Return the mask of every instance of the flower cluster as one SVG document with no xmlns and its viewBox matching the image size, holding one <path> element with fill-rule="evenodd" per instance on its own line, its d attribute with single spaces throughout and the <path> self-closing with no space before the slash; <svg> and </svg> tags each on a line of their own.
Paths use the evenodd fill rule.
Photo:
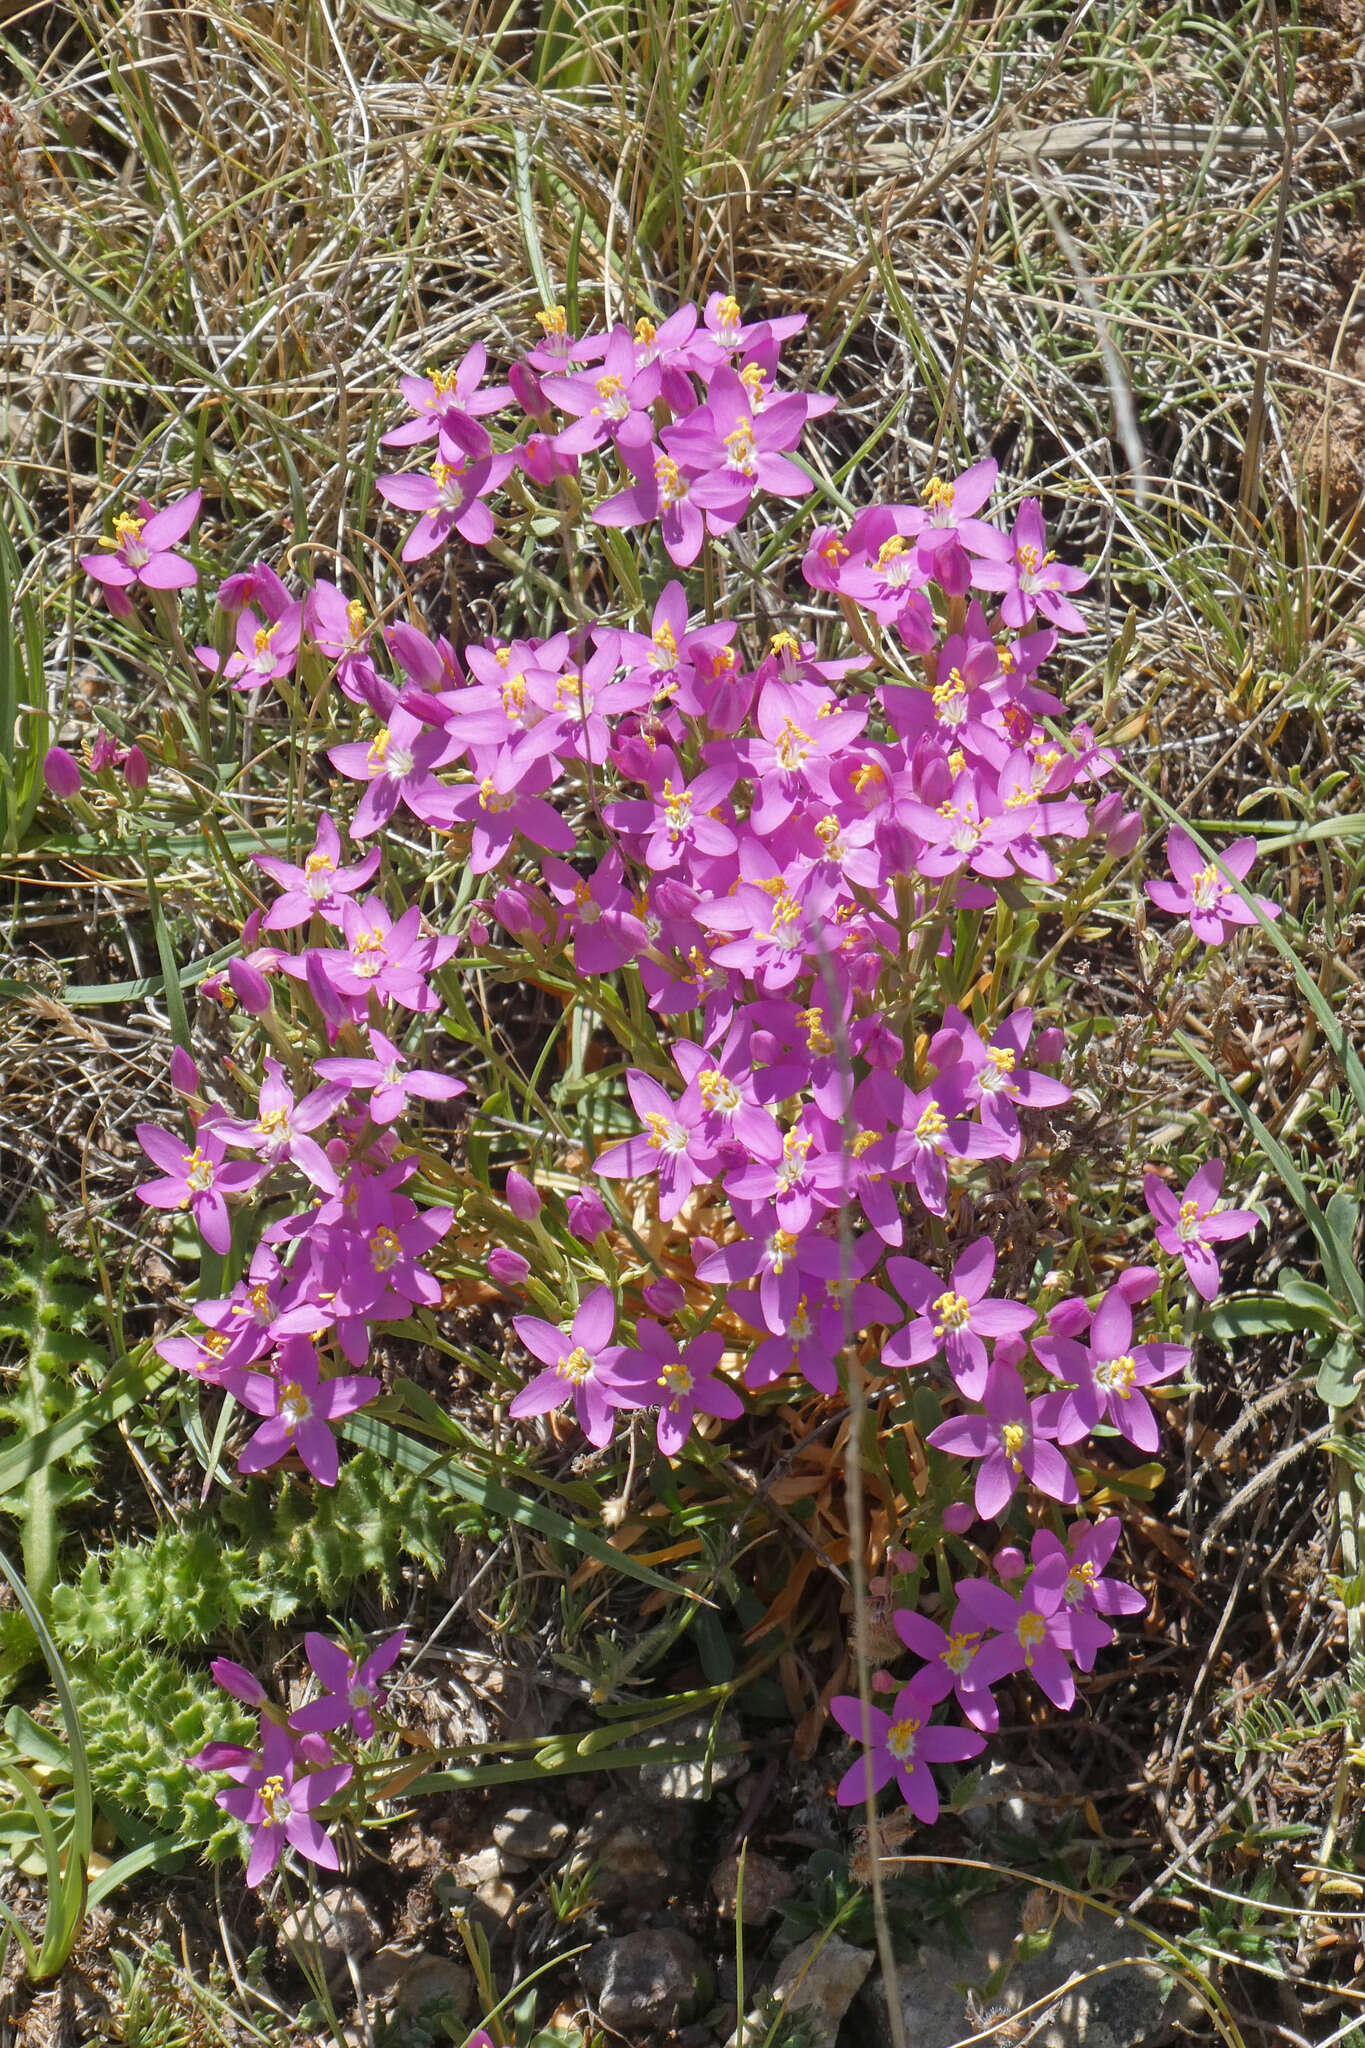
<svg viewBox="0 0 1365 2048">
<path fill-rule="evenodd" d="M 340 1867 L 336 1847 L 318 1815 L 352 1782 L 353 1765 L 336 1757 L 331 1736 L 345 1730 L 361 1743 L 372 1738 L 388 1697 L 378 1682 L 401 1655 L 406 1632 L 398 1629 L 362 1660 L 314 1632 L 305 1635 L 305 1648 L 322 1693 L 285 1719 L 253 1674 L 232 1660 L 220 1657 L 211 1667 L 216 1682 L 228 1693 L 260 1712 L 257 1747 L 211 1742 L 190 1761 L 201 1770 L 225 1773 L 234 1782 L 215 1796 L 217 1805 L 248 1828 L 250 1839 L 245 1882 L 256 1887 L 276 1868 L 286 1845 L 310 1862 L 332 1871 Z"/>
<path fill-rule="evenodd" d="M 510 1170 L 487 1272 L 504 1291 L 557 1282 L 564 1314 L 513 1318 L 533 1369 L 509 1406 L 515 1421 L 569 1406 L 592 1446 L 608 1445 L 622 1413 L 647 1410 L 668 1458 L 780 1382 L 832 1397 L 850 1345 L 888 1391 L 914 1380 L 938 1391 L 927 1451 L 956 1474 L 955 1524 L 1034 1526 L 1031 1551 L 954 1585 L 939 1619 L 897 1610 L 899 1639 L 924 1662 L 886 1714 L 836 1699 L 839 1725 L 869 1746 L 839 1796 L 895 1781 L 921 1819 L 938 1807 L 930 1764 L 968 1758 L 999 1721 L 991 1687 L 1023 1672 L 1060 1708 L 1137 1595 L 1105 1575 L 1119 1523 L 1065 1523 L 1081 1499 L 1078 1449 L 1098 1437 L 1158 1449 L 1161 1393 L 1188 1365 L 1170 1285 L 1177 1272 L 1206 1300 L 1221 1284 L 1214 1247 L 1255 1228 L 1253 1212 L 1218 1208 L 1222 1163 L 1200 1166 L 1179 1199 L 1154 1169 L 1145 1187 L 1164 1269 L 1105 1252 L 1081 1291 L 1065 1244 L 1057 1271 L 970 1219 L 987 1188 L 1022 1189 L 1070 1096 L 1061 1023 L 1008 993 L 993 946 L 1029 905 L 1064 906 L 1089 862 L 1126 860 L 1142 832 L 1114 783 L 1117 759 L 1041 676 L 1086 621 L 1075 601 L 1088 579 L 1050 550 L 1038 499 L 993 518 L 999 478 L 992 459 L 807 533 L 800 567 L 809 595 L 759 640 L 675 573 L 737 560 L 729 536 L 773 499 L 787 509 L 813 490 L 800 441 L 833 401 L 783 387 L 780 359 L 801 318 L 749 321 L 718 293 L 665 319 L 578 337 L 549 309 L 540 341 L 493 386 L 484 350 L 400 384 L 409 415 L 382 438 L 435 460 L 378 478 L 379 498 L 408 515 L 402 560 L 489 542 L 501 516 L 576 550 L 604 528 L 611 560 L 657 535 L 667 558 L 642 604 L 541 636 L 453 643 L 405 621 L 379 628 L 333 583 L 292 590 L 263 562 L 226 578 L 216 593 L 220 629 L 197 660 L 237 691 L 282 688 L 304 658 L 336 684 L 325 762 L 343 786 L 301 860 L 254 856 L 272 887 L 216 991 L 247 1014 L 265 1044 L 250 1101 L 211 1104 L 186 1061 L 178 1080 L 188 1128 L 138 1130 L 159 1175 L 137 1190 L 149 1205 L 188 1211 L 211 1250 L 230 1252 L 233 1198 L 272 1199 L 244 1277 L 162 1353 L 257 1418 L 238 1465 L 253 1473 L 293 1452 L 324 1485 L 338 1476 L 333 1424 L 374 1397 L 373 1329 L 440 1301 L 439 1251 L 454 1211 L 418 1202 L 414 1119 L 465 1084 L 422 1063 L 420 1032 L 445 1006 L 465 960 L 630 984 L 643 1018 L 621 1076 L 637 1128 L 606 1143 L 564 1214 L 549 1273 L 539 1191 Z M 1248 872 L 1249 841 L 1200 868 L 1186 834 L 1171 833 L 1172 882 L 1147 891 L 1210 945 L 1253 916 L 1229 882 Z M 474 885 L 459 930 L 439 931 L 400 893 L 384 852 L 389 828 L 437 836 Z M 172 589 L 186 502 L 120 525 L 115 561 L 91 557 L 113 602 L 133 579 Z M 634 1308 L 619 1287 L 608 1195 L 653 1213 L 670 1251 Z M 283 1776 L 279 1734 L 231 1795 L 259 1828 L 267 1782 L 289 1803 L 300 1848 L 319 1772 Z M 831 651 L 819 620 L 846 626 L 844 651 Z"/>
</svg>

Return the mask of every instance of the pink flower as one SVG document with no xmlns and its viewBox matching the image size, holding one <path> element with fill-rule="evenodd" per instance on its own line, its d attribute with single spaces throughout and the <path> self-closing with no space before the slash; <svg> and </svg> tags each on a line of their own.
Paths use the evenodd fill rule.
<svg viewBox="0 0 1365 2048">
<path fill-rule="evenodd" d="M 1133 1345 L 1133 1314 L 1118 1285 L 1108 1290 L 1091 1324 L 1089 1348 L 1065 1336 L 1037 1339 L 1033 1347 L 1040 1361 L 1061 1378 L 1076 1381 L 1075 1389 L 1065 1395 L 1058 1410 L 1059 1436 L 1063 1442 L 1079 1442 L 1103 1418 L 1143 1452 L 1156 1453 L 1160 1442 L 1159 1423 L 1141 1389 L 1176 1375 L 1188 1365 L 1191 1354 L 1187 1347 L 1163 1344 Z"/>
<path fill-rule="evenodd" d="M 58 746 L 47 749 L 43 763 L 43 777 L 49 792 L 60 799 L 68 799 L 79 792 L 82 780 L 79 764 L 70 752 Z"/>
<path fill-rule="evenodd" d="M 735 1390 L 716 1374 L 726 1340 L 717 1332 L 704 1333 L 681 1350 L 675 1339 L 659 1324 L 644 1318 L 637 1323 L 638 1351 L 624 1351 L 617 1365 L 624 1383 L 629 1383 L 639 1406 L 658 1406 L 657 1445 L 664 1456 L 677 1457 L 691 1430 L 697 1411 L 734 1421 L 743 1413 L 743 1402 Z"/>
<path fill-rule="evenodd" d="M 316 1348 L 307 1336 L 293 1336 L 282 1342 L 273 1375 L 249 1373 L 232 1390 L 243 1406 L 265 1419 L 239 1455 L 237 1469 L 246 1476 L 264 1470 L 294 1450 L 321 1485 L 335 1486 L 340 1462 L 331 1423 L 362 1407 L 378 1393 L 381 1382 L 369 1375 L 343 1375 L 322 1382 Z"/>
<path fill-rule="evenodd" d="M 898 1692 L 890 1714 L 874 1707 L 865 1709 L 857 1696 L 837 1696 L 830 1701 L 831 1715 L 848 1736 L 867 1745 L 871 1756 L 856 1761 L 841 1779 L 836 1796 L 840 1805 L 853 1805 L 880 1791 L 893 1777 L 912 1812 L 928 1826 L 938 1819 L 938 1792 L 929 1767 L 934 1762 L 965 1761 L 986 1747 L 982 1734 L 961 1727 L 929 1726 L 934 1700 L 916 1680 Z"/>
<path fill-rule="evenodd" d="M 618 1370 L 623 1348 L 610 1342 L 615 1320 L 615 1303 L 610 1289 L 605 1284 L 593 1290 L 579 1307 L 568 1332 L 538 1317 L 515 1317 L 512 1324 L 524 1346 L 545 1366 L 512 1401 L 508 1413 L 515 1419 L 546 1413 L 572 1397 L 580 1427 L 597 1449 L 606 1446 L 613 1434 L 615 1407 L 639 1405 L 633 1390 Z"/>
<path fill-rule="evenodd" d="M 1156 1238 L 1164 1251 L 1183 1260 L 1191 1284 L 1205 1301 L 1216 1297 L 1221 1283 L 1219 1263 L 1210 1246 L 1244 1237 L 1259 1227 L 1260 1219 L 1252 1210 L 1216 1210 L 1224 1174 L 1224 1163 L 1221 1159 L 1209 1161 L 1196 1170 L 1178 1200 L 1169 1187 L 1153 1172 L 1146 1173 L 1143 1184 L 1144 1200 L 1157 1225 Z"/>
<path fill-rule="evenodd" d="M 124 592 L 139 582 L 152 589 L 166 590 L 193 586 L 198 580 L 196 568 L 174 550 L 174 544 L 183 539 L 199 514 L 203 493 L 197 488 L 156 513 L 145 498 L 139 500 L 136 516 L 124 512 L 115 520 L 114 534 L 99 543 L 112 553 L 79 557 L 82 568 L 103 587 L 111 609 L 121 616 L 129 616 L 132 608 Z"/>
<path fill-rule="evenodd" d="M 1065 594 L 1083 588 L 1090 580 L 1082 570 L 1056 561 L 1047 548 L 1041 505 L 1037 499 L 1028 499 L 1022 504 L 1011 531 L 1012 558 L 1005 561 L 977 561 L 972 564 L 972 581 L 976 588 L 1003 592 L 999 613 L 1005 625 L 1017 632 L 1038 612 L 1061 631 L 1078 633 L 1086 631 L 1086 620 Z"/>
<path fill-rule="evenodd" d="M 1227 936 L 1226 927 L 1255 924 L 1255 913 L 1226 881 L 1225 874 L 1243 881 L 1256 858 L 1256 842 L 1251 835 L 1237 840 L 1222 850 L 1216 861 L 1206 863 L 1190 836 L 1177 824 L 1168 832 L 1167 856 L 1174 881 L 1147 881 L 1146 894 L 1160 908 L 1172 914 L 1188 916 L 1194 936 L 1210 946 L 1222 945 Z M 1267 918 L 1278 918 L 1279 906 L 1259 895 L 1252 900 Z"/>
<path fill-rule="evenodd" d="M 1021 1477 L 1026 1477 L 1038 1490 L 1063 1503 L 1074 1504 L 1079 1497 L 1075 1479 L 1054 1440 L 1058 1432 L 1047 1397 L 1030 1401 L 1018 1371 L 997 1359 L 989 1368 L 985 1386 L 985 1414 L 955 1417 L 933 1429 L 926 1441 L 935 1448 L 957 1456 L 981 1460 L 975 1484 L 975 1506 L 981 1519 L 996 1519 L 1013 1495 Z"/>
<path fill-rule="evenodd" d="M 225 1196 L 244 1192 L 263 1178 L 269 1167 L 259 1163 L 225 1162 L 225 1140 L 205 1122 L 197 1130 L 194 1143 L 187 1147 L 182 1140 L 162 1127 L 142 1123 L 135 1128 L 138 1142 L 164 1176 L 138 1185 L 134 1191 L 145 1204 L 162 1209 L 189 1210 L 207 1246 L 224 1256 L 231 1247 L 231 1223 Z"/>
<path fill-rule="evenodd" d="M 252 1839 L 246 1871 L 246 1884 L 255 1888 L 275 1869 L 286 1843 L 309 1861 L 332 1871 L 339 1868 L 338 1852 L 322 1825 L 312 1816 L 349 1782 L 353 1770 L 344 1764 L 316 1771 L 299 1771 L 305 1754 L 286 1728 L 271 1719 L 262 1718 L 260 1761 L 239 1774 L 241 1782 L 216 1794 L 216 1804 L 251 1829 Z M 225 1745 L 211 1745 L 192 1761 L 205 1770 L 224 1767 L 212 1760 Z"/>
<path fill-rule="evenodd" d="M 304 1642 L 312 1669 L 324 1686 L 324 1694 L 290 1715 L 290 1726 L 300 1733 L 319 1733 L 347 1725 L 358 1740 L 367 1741 L 375 1734 L 375 1715 L 384 1709 L 387 1695 L 376 1682 L 389 1669 L 403 1650 L 407 1631 L 400 1629 L 389 1635 L 364 1661 L 352 1658 L 343 1647 L 312 1631 L 305 1634 Z"/>
</svg>

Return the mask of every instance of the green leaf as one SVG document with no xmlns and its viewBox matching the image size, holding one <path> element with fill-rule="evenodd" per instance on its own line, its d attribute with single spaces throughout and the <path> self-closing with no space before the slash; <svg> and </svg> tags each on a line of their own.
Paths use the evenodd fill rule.
<svg viewBox="0 0 1365 2048">
<path fill-rule="evenodd" d="M 1326 1405 L 1334 1409 L 1350 1408 L 1355 1404 L 1360 1390 L 1356 1380 L 1362 1362 L 1353 1339 L 1348 1335 L 1341 1335 L 1319 1367 L 1316 1384 L 1319 1397 Z"/>
<path fill-rule="evenodd" d="M 1201 1333 L 1211 1336 L 1230 1348 L 1249 1337 L 1307 1330 L 1324 1336 L 1337 1326 L 1328 1297 L 1323 1306 L 1297 1303 L 1267 1295 L 1246 1295 L 1232 1298 L 1200 1315 L 1197 1325 Z"/>
</svg>

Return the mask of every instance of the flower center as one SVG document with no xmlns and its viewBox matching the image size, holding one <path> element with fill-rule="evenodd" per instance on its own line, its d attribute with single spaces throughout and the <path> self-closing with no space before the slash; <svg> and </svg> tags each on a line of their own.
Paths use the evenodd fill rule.
<svg viewBox="0 0 1365 2048">
<path fill-rule="evenodd" d="M 254 656 L 259 660 L 271 654 L 273 638 L 278 629 L 278 621 L 267 627 L 258 628 L 254 636 Z"/>
<path fill-rule="evenodd" d="M 143 521 L 126 512 L 116 517 L 113 535 L 109 541 L 101 543 L 123 553 L 129 566 L 141 568 L 150 558 L 150 552 L 141 540 Z"/>
<path fill-rule="evenodd" d="M 1020 1454 L 1025 1446 L 1028 1434 L 1027 1427 L 1023 1423 L 1013 1422 L 1002 1426 L 1000 1433 L 1002 1444 L 1009 1462 L 1017 1472 L 1021 1469 Z"/>
<path fill-rule="evenodd" d="M 377 772 L 384 768 L 391 742 L 389 728 L 383 727 L 376 733 L 367 751 L 367 766 L 373 771 Z"/>
<path fill-rule="evenodd" d="M 358 644 L 364 637 L 367 623 L 365 610 L 360 601 L 354 599 L 348 602 L 346 610 L 348 633 L 352 644 Z"/>
<path fill-rule="evenodd" d="M 1180 1205 L 1176 1227 L 1178 1236 L 1183 1242 L 1198 1241 L 1200 1237 L 1200 1224 L 1204 1220 L 1198 1204 L 1192 1200 L 1187 1200 Z"/>
<path fill-rule="evenodd" d="M 906 1717 L 892 1723 L 887 1733 L 887 1750 L 897 1762 L 906 1763 L 913 1760 L 917 1737 L 922 1724 L 917 1718 Z"/>
<path fill-rule="evenodd" d="M 574 1385 L 581 1385 L 593 1375 L 593 1360 L 581 1346 L 574 1348 L 560 1359 L 555 1369 L 558 1376 Z"/>
<path fill-rule="evenodd" d="M 1033 1649 L 1046 1638 L 1046 1623 L 1044 1617 L 1035 1611 L 1029 1609 L 1020 1619 L 1016 1628 L 1017 1639 L 1026 1652 L 1027 1661 L 1031 1663 Z"/>
<path fill-rule="evenodd" d="M 915 1135 L 919 1142 L 933 1149 L 940 1149 L 941 1141 L 947 1131 L 947 1120 L 937 1105 L 931 1102 L 922 1111 L 917 1121 Z"/>
<path fill-rule="evenodd" d="M 675 461 L 666 454 L 661 453 L 655 458 L 654 469 L 655 479 L 659 491 L 661 507 L 666 510 L 674 506 L 686 497 L 688 488 Z"/>
<path fill-rule="evenodd" d="M 647 347 L 656 340 L 657 330 L 655 324 L 646 316 L 641 316 L 637 321 L 634 331 L 634 341 L 638 347 Z"/>
<path fill-rule="evenodd" d="M 742 1104 L 743 1099 L 735 1083 L 715 1068 L 702 1069 L 698 1076 L 698 1088 L 705 1108 L 710 1112 L 722 1115 L 733 1115 Z"/>
<path fill-rule="evenodd" d="M 728 455 L 729 466 L 750 478 L 755 477 L 757 452 L 751 422 L 747 416 L 743 416 L 723 439 Z"/>
<path fill-rule="evenodd" d="M 537 312 L 536 318 L 548 342 L 564 341 L 568 333 L 566 315 L 563 307 L 557 304 Z"/>
<path fill-rule="evenodd" d="M 393 1230 L 386 1226 L 381 1226 L 372 1235 L 369 1241 L 369 1247 L 371 1262 L 375 1270 L 382 1272 L 390 1270 L 401 1256 L 402 1248 L 399 1238 Z"/>
<path fill-rule="evenodd" d="M 912 564 L 908 540 L 902 535 L 893 535 L 882 544 L 877 557 L 877 567 L 887 588 L 892 591 L 902 589 L 908 580 Z"/>
<path fill-rule="evenodd" d="M 982 1638 L 978 1633 L 956 1632 L 949 1636 L 942 1658 L 944 1665 L 956 1675 L 961 1675 L 969 1668 L 981 1644 Z"/>
<path fill-rule="evenodd" d="M 770 1267 L 774 1274 L 780 1273 L 784 1268 L 786 1261 L 795 1249 L 797 1240 L 795 1233 L 779 1228 L 769 1239 L 767 1247 Z"/>
<path fill-rule="evenodd" d="M 285 1793 L 285 1781 L 280 1775 L 274 1775 L 264 1781 L 258 1790 L 264 1812 L 266 1826 L 281 1827 L 291 1817 L 292 1806 Z"/>
<path fill-rule="evenodd" d="M 674 1403 L 689 1395 L 694 1384 L 694 1376 L 685 1364 L 680 1360 L 666 1365 L 661 1369 L 658 1385 L 671 1393 Z"/>
<path fill-rule="evenodd" d="M 1211 909 L 1216 907 L 1222 893 L 1221 879 L 1215 867 L 1211 865 L 1196 872 L 1191 878 L 1190 891 L 1194 906 L 1201 909 Z"/>
<path fill-rule="evenodd" d="M 774 744 L 775 755 L 780 768 L 789 772 L 798 768 L 811 751 L 812 744 L 810 735 L 787 717 Z"/>
<path fill-rule="evenodd" d="M 733 344 L 737 340 L 741 322 L 741 315 L 738 303 L 732 296 L 725 296 L 716 308 L 716 331 L 724 338 Z"/>
<path fill-rule="evenodd" d="M 678 651 L 676 638 L 670 625 L 664 620 L 654 633 L 653 638 L 655 665 L 664 668 L 672 667 L 676 662 Z"/>
<path fill-rule="evenodd" d="M 384 966 L 384 934 L 376 927 L 369 927 L 358 932 L 351 946 L 353 970 L 362 978 L 374 978 L 380 974 Z"/>
<path fill-rule="evenodd" d="M 1092 1591 L 1096 1575 L 1096 1568 L 1092 1561 L 1072 1563 L 1064 1589 L 1064 1598 L 1067 1604 L 1074 1606 L 1086 1600 Z"/>
<path fill-rule="evenodd" d="M 1102 1361 L 1096 1368 L 1094 1377 L 1097 1385 L 1124 1400 L 1131 1398 L 1136 1373 L 1136 1364 L 1132 1355 L 1126 1354 L 1119 1357 Z"/>
<path fill-rule="evenodd" d="M 687 1150 L 688 1132 L 684 1126 L 661 1113 L 651 1112 L 645 1114 L 644 1120 L 650 1131 L 648 1143 L 650 1149 L 661 1150 L 677 1156 Z"/>
<path fill-rule="evenodd" d="M 277 1107 L 259 1116 L 256 1125 L 256 1131 L 264 1138 L 276 1140 L 288 1134 L 289 1124 L 289 1113 L 286 1108 Z"/>
<path fill-rule="evenodd" d="M 796 1020 L 805 1031 L 808 1050 L 820 1056 L 828 1056 L 834 1049 L 833 1041 L 824 1028 L 821 1012 L 814 1007 L 797 1013 Z"/>
<path fill-rule="evenodd" d="M 300 1384 L 291 1380 L 282 1387 L 278 1416 L 285 1424 L 287 1432 L 291 1437 L 300 1425 L 307 1420 L 311 1412 L 311 1405 Z"/>
<path fill-rule="evenodd" d="M 212 1188 L 214 1177 L 214 1166 L 210 1159 L 196 1146 L 189 1156 L 186 1174 L 186 1184 L 192 1192 L 205 1192 Z"/>
<path fill-rule="evenodd" d="M 369 1710 L 375 1703 L 376 1696 L 372 1688 L 355 1682 L 349 1689 L 346 1696 L 348 1704 L 354 1711 Z"/>
<path fill-rule="evenodd" d="M 603 414 L 619 420 L 626 417 L 630 409 L 622 377 L 609 373 L 596 380 L 595 388 L 601 402 L 593 408 L 594 414 Z"/>
<path fill-rule="evenodd" d="M 306 857 L 304 868 L 306 892 L 313 901 L 323 901 L 332 894 L 331 879 L 335 872 L 334 862 L 325 854 L 314 851 Z"/>
<path fill-rule="evenodd" d="M 665 780 L 663 791 L 665 800 L 664 806 L 666 823 L 672 836 L 677 837 L 689 830 L 692 822 L 693 797 L 690 791 L 685 790 L 675 791 L 671 781 Z"/>
<path fill-rule="evenodd" d="M 934 1334 L 940 1338 L 949 1333 L 958 1333 L 968 1328 L 971 1320 L 971 1305 L 967 1297 L 948 1289 L 933 1304 L 935 1317 Z"/>
</svg>

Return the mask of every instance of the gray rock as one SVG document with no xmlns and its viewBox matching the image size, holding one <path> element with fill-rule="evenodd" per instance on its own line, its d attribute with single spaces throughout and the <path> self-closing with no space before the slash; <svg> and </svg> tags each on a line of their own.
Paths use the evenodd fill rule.
<svg viewBox="0 0 1365 2048">
<path fill-rule="evenodd" d="M 806 2022 L 806 2048 L 835 2048 L 843 2016 L 873 1967 L 872 1953 L 856 1948 L 834 1935 L 825 1938 L 813 1937 L 798 1946 L 784 1959 L 773 1985 L 772 1998 L 787 2016 L 801 2014 Z M 757 2048 L 771 2036 L 772 2017 L 756 2011 L 734 2032 L 728 2048 Z M 913 2035 L 914 2048 L 928 2048 Z"/>
<path fill-rule="evenodd" d="M 619 1796 L 608 1799 L 592 1813 L 575 1838 L 568 1874 L 575 1877 L 593 1866 L 592 1896 L 599 1905 L 644 1914 L 654 1912 L 668 1900 L 679 1881 L 687 1876 L 689 1818 L 683 1809 L 641 1809 L 639 1799 Z"/>
<path fill-rule="evenodd" d="M 493 1844 L 457 1860 L 451 1872 L 454 1882 L 464 1887 L 474 1889 L 508 1876 L 524 1872 L 529 1866 Z"/>
<path fill-rule="evenodd" d="M 656 2040 L 709 2003 L 715 1983 L 703 1951 L 688 1935 L 676 1929 L 650 1929 L 599 1944 L 580 1959 L 579 1972 L 587 1996 L 606 2027 L 633 2036 Z"/>
<path fill-rule="evenodd" d="M 535 1861 L 553 1859 L 562 1853 L 569 1840 L 568 1827 L 541 1811 L 527 1807 L 512 1807 L 494 1827 L 494 1840 L 499 1849 L 514 1858 Z"/>
<path fill-rule="evenodd" d="M 466 2020 L 475 1995 L 471 1972 L 452 1958 L 388 1945 L 377 1950 L 361 1971 L 361 1989 L 371 1998 L 387 2000 L 397 2014 L 413 2015 L 442 2000 L 457 2021 Z"/>
<path fill-rule="evenodd" d="M 747 1756 L 740 1754 L 716 1754 L 712 1757 L 709 1774 L 705 1760 L 641 1765 L 639 1776 L 640 1788 L 647 1797 L 663 1802 L 695 1802 L 709 1797 L 711 1793 L 745 1775 L 751 1767 Z M 673 1723 L 643 1738 L 640 1747 L 667 1751 L 684 1744 L 693 1746 L 710 1741 L 713 1716 L 705 1712 Z M 722 1715 L 716 1734 L 717 1753 L 723 1746 L 743 1739 L 738 1716 L 728 1711 Z"/>
<path fill-rule="evenodd" d="M 1022 1928 L 1023 1899 L 1016 1894 L 996 1894 L 973 1905 L 966 1914 L 967 1942 L 960 1947 L 936 1938 L 899 1971 L 899 1992 L 904 2033 L 915 2048 L 948 2048 L 992 2022 L 1031 2008 L 1019 2023 L 1027 2026 L 1030 2048 L 1159 2048 L 1190 2015 L 1189 2001 L 1176 1994 L 1163 2005 L 1159 1987 L 1164 1968 L 1154 1952 L 1133 1931 L 1121 1929 L 1100 1913 L 1084 1912 L 1078 1922 L 1059 1916 L 1048 1949 L 1013 1966 L 1003 1987 L 988 2000 L 980 1993 L 989 1975 L 1009 1958 Z M 868 1996 L 867 2048 L 887 2048 L 890 2039 L 884 1989 L 880 1982 Z M 1047 1926 L 1057 1901 L 1039 1892 L 1042 1924 Z"/>
<path fill-rule="evenodd" d="M 287 1945 L 320 1956 L 323 1973 L 328 1980 L 345 1975 L 348 1957 L 358 1966 L 368 1958 L 381 1937 L 381 1930 L 363 1895 L 352 1887 L 333 1887 L 285 1915 L 280 1923 L 280 1935 Z"/>
<path fill-rule="evenodd" d="M 967 1829 L 979 1840 L 1003 1823 L 1014 1832 L 1037 1838 L 1040 1817 L 1046 1810 L 1047 1794 L 1057 1794 L 1057 1780 L 1039 1768 L 994 1761 L 982 1772 L 977 1789 L 968 1803 L 957 1812 Z"/>
<path fill-rule="evenodd" d="M 742 1894 L 742 1917 L 745 1925 L 760 1925 L 776 1911 L 779 1904 L 794 1892 L 795 1880 L 791 1873 L 771 1858 L 751 1849 L 744 1858 Z M 731 1921 L 735 1919 L 739 1885 L 740 1857 L 730 1854 L 712 1872 L 711 1889 L 721 1917 Z"/>
</svg>

